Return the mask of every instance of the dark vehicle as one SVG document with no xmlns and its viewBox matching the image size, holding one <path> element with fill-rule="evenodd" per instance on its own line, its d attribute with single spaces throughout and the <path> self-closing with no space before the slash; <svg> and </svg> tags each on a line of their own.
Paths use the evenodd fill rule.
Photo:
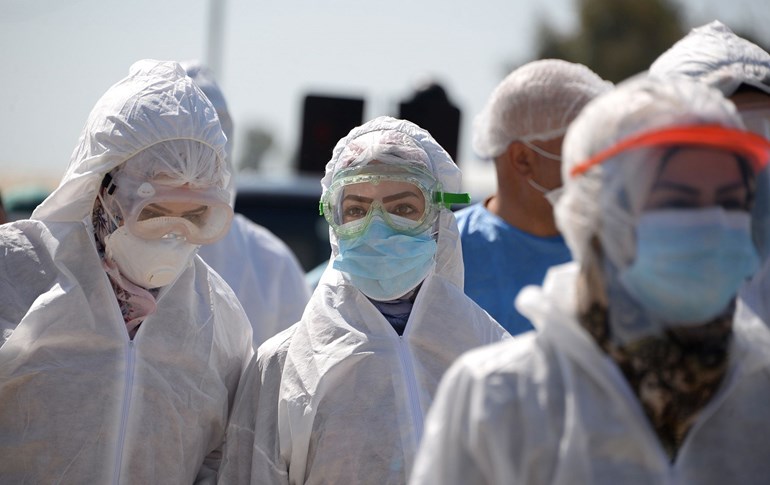
<svg viewBox="0 0 770 485">
<path fill-rule="evenodd" d="M 51 190 L 41 186 L 21 186 L 5 191 L 2 195 L 2 201 L 8 220 L 12 221 L 29 218 L 36 207 L 45 200 L 46 197 L 50 194 Z"/>
<path fill-rule="evenodd" d="M 255 175 L 239 173 L 237 181 L 237 191 L 235 203 L 235 211 L 242 214 L 258 224 L 264 226 L 285 242 L 294 252 L 306 272 L 328 260 L 330 253 L 330 246 L 328 236 L 328 225 L 323 217 L 319 213 L 319 203 L 321 195 L 320 175 L 294 175 L 277 178 L 270 177 L 260 174 Z"/>
</svg>

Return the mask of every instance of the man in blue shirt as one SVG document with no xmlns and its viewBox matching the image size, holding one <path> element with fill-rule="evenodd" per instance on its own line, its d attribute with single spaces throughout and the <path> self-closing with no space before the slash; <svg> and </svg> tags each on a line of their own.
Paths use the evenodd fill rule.
<svg viewBox="0 0 770 485">
<path fill-rule="evenodd" d="M 585 66 L 555 59 L 532 61 L 513 71 L 496 87 L 482 112 L 474 122 L 473 149 L 479 157 L 495 161 L 497 176 L 497 192 L 484 201 L 457 212 L 465 269 L 465 292 L 513 335 L 533 329 L 529 321 L 515 309 L 514 299 L 522 287 L 532 284 L 541 284 L 548 267 L 570 261 L 570 252 L 555 225 L 551 202 L 561 186 L 561 143 L 567 127 L 588 101 L 612 86 Z"/>
</svg>

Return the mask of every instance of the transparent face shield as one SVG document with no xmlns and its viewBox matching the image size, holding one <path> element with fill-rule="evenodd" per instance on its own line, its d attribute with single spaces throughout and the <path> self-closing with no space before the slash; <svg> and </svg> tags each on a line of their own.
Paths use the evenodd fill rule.
<svg viewBox="0 0 770 485">
<path fill-rule="evenodd" d="M 720 125 L 706 124 L 702 125 L 680 125 L 655 129 L 630 136 L 584 160 L 571 166 L 567 180 L 568 187 L 563 198 L 577 210 L 577 201 L 585 201 L 589 195 L 601 199 L 601 215 L 593 214 L 592 219 L 602 218 L 601 228 L 595 225 L 593 231 L 601 236 L 603 250 L 615 266 L 623 268 L 633 257 L 633 227 L 639 214 L 648 202 L 649 192 L 656 181 L 651 177 L 661 175 L 656 171 L 668 167 L 670 163 L 662 164 L 661 155 L 670 149 L 678 149 L 671 153 L 703 150 L 732 153 L 726 158 L 732 168 L 739 168 L 746 176 L 742 182 L 716 192 L 717 196 L 705 185 L 693 185 L 706 183 L 706 165 L 686 170 L 687 164 L 676 164 L 687 173 L 679 175 L 688 183 L 663 184 L 672 199 L 664 205 L 669 208 L 687 208 L 698 207 L 711 200 L 713 205 L 729 210 L 733 209 L 746 210 L 749 201 L 745 196 L 747 192 L 758 201 L 767 199 L 766 189 L 752 186 L 766 168 L 770 154 L 770 142 L 755 133 Z M 637 161 L 631 167 L 644 167 L 643 160 L 648 160 L 658 167 L 652 170 L 640 168 L 617 169 L 601 174 L 603 194 L 599 194 L 589 184 L 569 185 L 573 180 L 609 160 L 617 167 L 625 161 Z M 754 203 L 752 211 L 752 232 L 765 231 L 756 224 L 764 220 L 768 205 Z M 632 156 L 632 151 L 652 148 L 658 155 L 650 156 L 647 150 L 640 152 L 640 156 Z M 565 209 L 561 199 L 557 211 Z M 768 239 L 762 234 L 754 237 Z M 736 163 L 737 156 L 744 161 Z M 752 180 L 752 185 L 747 185 L 747 180 Z M 588 193 L 580 194 L 584 189 Z"/>
<path fill-rule="evenodd" d="M 448 207 L 453 203 L 466 203 L 470 200 L 467 194 L 453 194 L 442 192 L 440 185 L 430 173 L 423 169 L 414 166 L 392 165 L 372 163 L 365 166 L 342 170 L 335 176 L 335 180 L 322 197 L 320 204 L 320 211 L 340 239 L 358 237 L 367 230 L 376 215 L 395 231 L 408 235 L 420 234 L 430 229 L 434 224 L 442 207 Z"/>
<path fill-rule="evenodd" d="M 578 176 L 584 173 L 594 166 L 599 164 L 628 150 L 643 148 L 688 145 L 711 148 L 734 152 L 746 158 L 749 162 L 754 173 L 760 173 L 768 163 L 770 152 L 770 140 L 760 136 L 752 131 L 747 131 L 715 125 L 686 125 L 660 129 L 642 133 L 625 139 L 585 160 L 573 166 L 569 172 L 572 177 Z"/>
<path fill-rule="evenodd" d="M 222 238 L 228 230 L 233 216 L 233 211 L 229 204 L 229 194 L 226 190 L 216 187 L 196 188 L 188 185 L 176 186 L 165 184 L 157 180 L 149 180 L 137 178 L 126 172 L 119 172 L 113 177 L 106 181 L 107 192 L 117 204 L 124 223 L 132 234 L 150 240 L 171 236 L 182 237 L 192 244 L 209 244 Z"/>
</svg>

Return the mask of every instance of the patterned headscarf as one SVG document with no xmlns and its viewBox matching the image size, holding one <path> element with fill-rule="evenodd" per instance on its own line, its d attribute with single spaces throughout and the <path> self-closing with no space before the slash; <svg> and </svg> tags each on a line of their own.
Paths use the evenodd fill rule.
<svg viewBox="0 0 770 485">
<path fill-rule="evenodd" d="M 646 337 L 624 345 L 613 338 L 608 321 L 608 311 L 606 303 L 601 296 L 604 292 L 599 279 L 590 278 L 591 270 L 580 275 L 578 291 L 580 300 L 579 323 L 591 336 L 605 353 L 617 364 L 637 397 L 669 457 L 673 462 L 682 443 L 701 411 L 716 393 L 726 373 L 732 336 L 732 312 L 702 325 L 691 327 L 668 328 L 660 335 Z"/>
<path fill-rule="evenodd" d="M 105 243 L 106 238 L 116 230 L 119 222 L 112 219 L 103 207 L 102 200 L 111 197 L 102 186 L 100 190 L 100 195 L 95 201 L 92 216 L 94 235 L 97 251 L 101 259 L 103 267 L 108 276 L 119 305 L 129 336 L 133 338 L 144 319 L 156 311 L 156 299 L 159 292 L 158 288 L 148 290 L 134 284 L 121 275 L 116 264 L 106 256 Z M 118 214 L 114 216 L 120 218 Z"/>
</svg>

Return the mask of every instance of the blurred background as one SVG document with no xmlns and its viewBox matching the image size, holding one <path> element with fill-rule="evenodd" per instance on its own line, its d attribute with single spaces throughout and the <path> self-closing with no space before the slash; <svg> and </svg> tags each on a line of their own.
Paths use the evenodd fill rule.
<svg viewBox="0 0 770 485">
<path fill-rule="evenodd" d="M 320 176 L 334 143 L 352 127 L 380 114 L 408 118 L 430 130 L 455 158 L 464 173 L 466 188 L 477 202 L 494 191 L 494 168 L 473 155 L 470 142 L 473 117 L 480 111 L 493 88 L 513 68 L 537 58 L 558 57 L 585 64 L 605 78 L 616 82 L 640 71 L 691 28 L 717 19 L 767 50 L 770 45 L 770 10 L 766 0 L 468 0 L 393 0 L 386 2 L 343 0 L 287 0 L 269 3 L 251 0 L 134 0 L 128 3 L 110 0 L 4 0 L 0 1 L 0 63 L 4 68 L 0 99 L 0 194 L 12 218 L 23 217 L 59 182 L 91 107 L 107 88 L 127 74 L 129 65 L 140 58 L 185 60 L 200 59 L 212 68 L 226 97 L 235 125 L 233 162 L 238 170 L 239 197 L 236 208 L 288 240 L 307 270 L 328 255 L 328 248 L 304 254 L 318 242 L 304 236 L 310 223 L 321 240 L 327 230 L 316 210 Z M 278 227 L 289 218 L 300 230 L 292 234 Z"/>
</svg>

